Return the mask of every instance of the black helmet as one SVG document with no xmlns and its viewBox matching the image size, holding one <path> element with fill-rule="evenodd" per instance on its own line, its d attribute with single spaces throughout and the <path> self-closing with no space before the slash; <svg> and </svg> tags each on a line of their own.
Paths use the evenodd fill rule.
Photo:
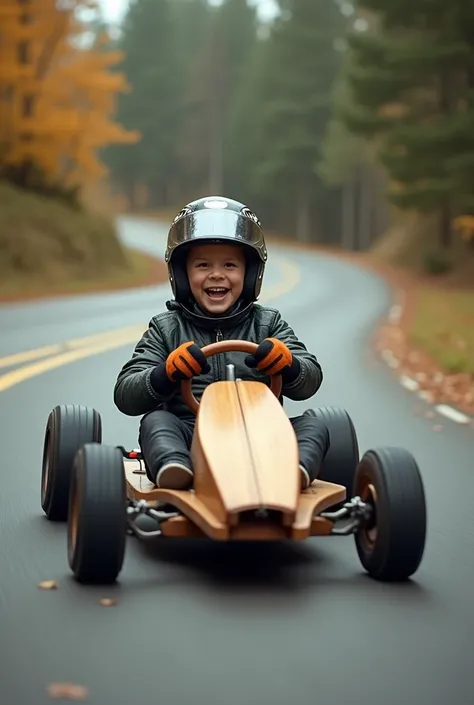
<svg viewBox="0 0 474 705">
<path fill-rule="evenodd" d="M 190 298 L 190 288 L 186 273 L 185 260 L 189 245 L 199 240 L 202 244 L 212 242 L 231 241 L 245 246 L 246 258 L 246 271 L 242 295 L 243 299 L 252 302 L 257 300 L 260 293 L 267 256 L 267 252 L 262 227 L 256 215 L 242 203 L 224 197 L 210 196 L 190 202 L 176 215 L 169 230 L 165 255 L 172 291 L 177 302 L 184 303 Z"/>
</svg>

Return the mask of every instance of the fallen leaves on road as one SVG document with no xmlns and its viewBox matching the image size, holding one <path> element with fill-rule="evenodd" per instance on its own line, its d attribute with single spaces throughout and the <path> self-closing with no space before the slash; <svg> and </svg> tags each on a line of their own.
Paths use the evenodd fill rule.
<svg viewBox="0 0 474 705">
<path fill-rule="evenodd" d="M 117 604 L 117 600 L 109 598 L 103 598 L 100 600 L 100 604 L 103 606 L 114 606 Z"/>
<path fill-rule="evenodd" d="M 38 584 L 39 588 L 48 590 L 57 589 L 58 585 L 56 581 L 52 580 L 46 580 L 48 581 L 43 581 Z"/>
<path fill-rule="evenodd" d="M 88 689 L 84 686 L 68 683 L 52 683 L 47 687 L 46 691 L 49 697 L 53 699 L 83 700 L 85 700 L 88 696 Z"/>
</svg>

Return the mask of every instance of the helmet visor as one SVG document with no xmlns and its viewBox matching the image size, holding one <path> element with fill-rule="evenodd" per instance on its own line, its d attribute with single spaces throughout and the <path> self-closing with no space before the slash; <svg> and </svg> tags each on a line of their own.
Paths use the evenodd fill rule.
<svg viewBox="0 0 474 705">
<path fill-rule="evenodd" d="M 202 240 L 218 240 L 231 241 L 252 247 L 256 251 L 263 262 L 267 260 L 267 254 L 263 232 L 259 225 L 249 218 L 231 211 L 220 210 L 201 210 L 189 213 L 178 219 L 170 228 L 165 256 L 165 261 L 169 262 L 174 250 L 179 246 Z"/>
</svg>

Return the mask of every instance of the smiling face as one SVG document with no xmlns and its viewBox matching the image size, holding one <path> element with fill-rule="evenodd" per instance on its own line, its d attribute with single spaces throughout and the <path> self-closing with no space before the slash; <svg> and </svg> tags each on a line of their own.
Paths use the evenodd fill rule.
<svg viewBox="0 0 474 705">
<path fill-rule="evenodd" d="M 245 274 L 245 258 L 241 246 L 230 244 L 204 244 L 194 246 L 190 249 L 187 260 L 187 273 L 191 291 L 197 303 L 208 313 L 216 315 L 224 313 L 234 304 L 242 293 Z"/>
</svg>

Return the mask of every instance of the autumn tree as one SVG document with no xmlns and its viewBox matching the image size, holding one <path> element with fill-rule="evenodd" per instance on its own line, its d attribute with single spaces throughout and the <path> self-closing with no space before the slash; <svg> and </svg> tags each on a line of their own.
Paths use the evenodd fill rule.
<svg viewBox="0 0 474 705">
<path fill-rule="evenodd" d="M 123 53 L 101 51 L 98 45 L 106 39 L 102 36 L 90 47 L 84 47 L 84 38 L 87 28 L 78 16 L 80 10 L 93 8 L 93 3 L 85 0 L 38 0 L 34 3 L 27 0 L 0 0 L 0 175 L 24 187 L 49 188 L 55 185 L 64 188 L 79 187 L 85 182 L 103 175 L 106 169 L 97 156 L 97 151 L 107 143 L 134 143 L 140 136 L 135 132 L 129 132 L 110 118 L 114 112 L 117 93 L 128 89 L 124 76 L 109 69 L 123 59 Z"/>
</svg>

